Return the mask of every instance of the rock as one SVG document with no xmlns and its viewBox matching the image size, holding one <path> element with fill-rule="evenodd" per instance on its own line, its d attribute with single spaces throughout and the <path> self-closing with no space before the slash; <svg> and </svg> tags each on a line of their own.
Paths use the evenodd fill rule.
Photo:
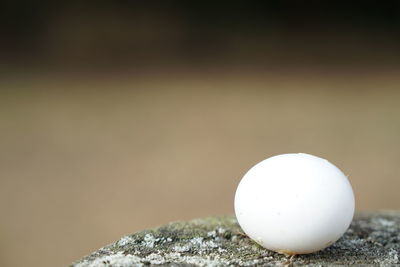
<svg viewBox="0 0 400 267">
<path fill-rule="evenodd" d="M 228 265 L 239 266 L 252 266 L 261 265 L 266 266 L 287 265 L 298 266 L 302 265 L 315 266 L 350 265 L 360 265 L 364 264 L 386 266 L 400 265 L 400 212 L 388 211 L 375 213 L 357 213 L 350 227 L 343 237 L 331 246 L 317 253 L 302 255 L 297 255 L 293 258 L 264 249 L 243 234 L 234 217 L 213 217 L 185 222 L 175 222 L 153 229 L 126 236 L 115 243 L 102 248 L 90 255 L 71 265 L 75 267 L 104 266 L 224 266 Z"/>
</svg>

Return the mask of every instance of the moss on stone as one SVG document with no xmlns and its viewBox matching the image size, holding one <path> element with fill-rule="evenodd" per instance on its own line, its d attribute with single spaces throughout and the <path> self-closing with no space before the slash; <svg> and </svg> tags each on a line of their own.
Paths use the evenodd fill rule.
<svg viewBox="0 0 400 267">
<path fill-rule="evenodd" d="M 114 243 L 103 248 L 84 258 L 72 265 L 76 267 L 91 266 L 222 266 L 230 265 L 237 266 L 261 266 L 292 265 L 296 266 L 305 265 L 315 266 L 372 264 L 381 265 L 393 265 L 400 264 L 400 212 L 381 212 L 377 213 L 358 213 L 349 229 L 342 238 L 331 246 L 316 253 L 296 256 L 290 260 L 287 256 L 264 249 L 243 234 L 234 217 L 212 217 L 185 222 L 175 222 L 153 229 L 126 236 Z"/>
</svg>

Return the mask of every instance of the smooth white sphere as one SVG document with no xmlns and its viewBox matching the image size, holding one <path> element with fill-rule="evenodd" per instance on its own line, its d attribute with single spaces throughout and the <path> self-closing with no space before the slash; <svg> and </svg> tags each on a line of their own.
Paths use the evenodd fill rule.
<svg viewBox="0 0 400 267">
<path fill-rule="evenodd" d="M 348 228 L 354 215 L 355 203 L 352 188 L 346 176 L 335 166 L 326 160 L 315 156 L 301 153 L 297 154 L 283 154 L 269 158 L 257 164 L 247 172 L 240 182 L 235 195 L 235 211 L 237 219 L 244 232 L 252 239 L 265 248 L 281 253 L 290 254 L 303 254 L 315 252 L 329 246 L 340 238 Z"/>
</svg>

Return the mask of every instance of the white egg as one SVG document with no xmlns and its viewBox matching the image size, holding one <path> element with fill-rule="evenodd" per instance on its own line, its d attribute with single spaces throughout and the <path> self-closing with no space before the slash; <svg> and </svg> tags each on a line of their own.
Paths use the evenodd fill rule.
<svg viewBox="0 0 400 267">
<path fill-rule="evenodd" d="M 329 246 L 340 238 L 348 228 L 353 218 L 355 203 L 352 187 L 347 178 L 338 168 L 326 160 L 315 156 L 300 153 L 298 154 L 284 154 L 272 157 L 258 163 L 247 172 L 240 182 L 235 195 L 235 211 L 238 222 L 245 233 L 252 239 L 267 249 L 286 254 L 303 254 L 315 252 Z"/>
</svg>

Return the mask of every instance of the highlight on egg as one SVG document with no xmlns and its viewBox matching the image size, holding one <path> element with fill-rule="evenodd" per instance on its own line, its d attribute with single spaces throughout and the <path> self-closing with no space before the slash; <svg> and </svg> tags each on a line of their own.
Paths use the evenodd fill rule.
<svg viewBox="0 0 400 267">
<path fill-rule="evenodd" d="M 247 172 L 239 183 L 235 196 L 234 205 L 236 217 L 240 226 L 248 236 L 263 247 L 277 252 L 291 255 L 312 253 L 328 247 L 339 239 L 349 227 L 353 217 L 355 208 L 355 201 L 353 191 L 350 182 L 340 169 L 325 159 L 304 153 L 293 153 L 274 156 L 258 163 Z"/>
</svg>

